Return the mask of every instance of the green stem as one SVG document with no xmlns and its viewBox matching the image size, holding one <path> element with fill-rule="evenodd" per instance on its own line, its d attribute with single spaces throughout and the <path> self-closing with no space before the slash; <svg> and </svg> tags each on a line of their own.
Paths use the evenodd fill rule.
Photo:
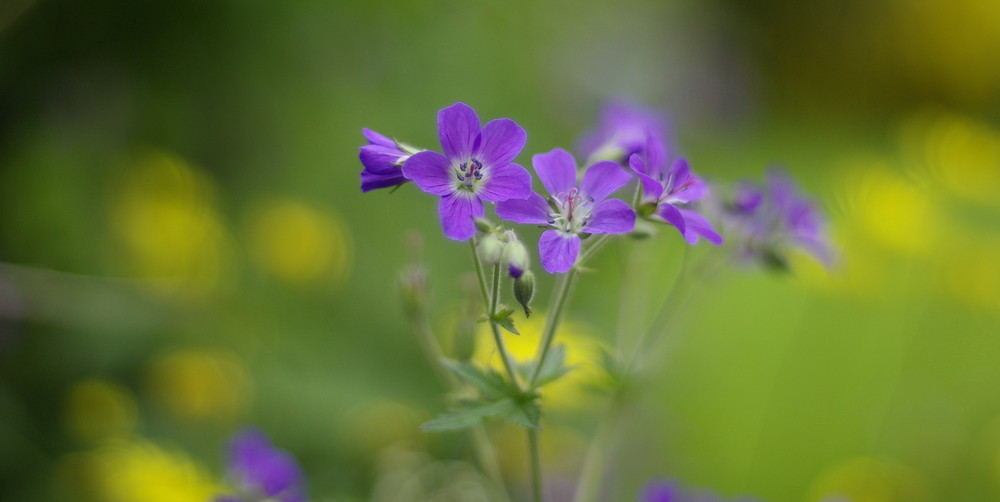
<svg viewBox="0 0 1000 502">
<path fill-rule="evenodd" d="M 501 331 L 494 318 L 500 294 L 499 288 L 500 284 L 500 264 L 495 265 L 492 286 L 492 292 L 487 291 L 486 282 L 482 263 L 477 252 L 474 240 L 470 240 L 471 251 L 476 270 L 477 276 L 487 313 L 488 320 L 494 340 L 509 379 L 515 387 L 520 387 L 516 373 L 502 337 Z"/>
<path fill-rule="evenodd" d="M 581 266 L 587 261 L 602 247 L 611 240 L 612 236 L 611 234 L 602 234 L 581 254 L 576 264 L 577 267 Z"/>
<path fill-rule="evenodd" d="M 614 439 L 617 435 L 624 403 L 617 396 L 612 399 L 609 411 L 605 414 L 586 454 L 574 497 L 572 502 L 593 502 L 597 497 L 604 471 L 605 461 L 609 455 L 608 448 L 615 443 Z"/>
<path fill-rule="evenodd" d="M 560 283 L 551 307 L 547 315 L 546 322 L 536 358 L 536 362 L 529 380 L 529 388 L 533 388 L 542 367 L 547 356 L 560 320 L 561 314 L 567 302 L 574 279 L 578 273 L 575 267 L 560 279 Z"/>
<path fill-rule="evenodd" d="M 530 455 L 531 471 L 533 498 L 534 502 L 543 502 L 542 478 L 541 469 L 541 462 L 539 450 L 538 431 L 535 429 L 527 428 Z"/>
</svg>

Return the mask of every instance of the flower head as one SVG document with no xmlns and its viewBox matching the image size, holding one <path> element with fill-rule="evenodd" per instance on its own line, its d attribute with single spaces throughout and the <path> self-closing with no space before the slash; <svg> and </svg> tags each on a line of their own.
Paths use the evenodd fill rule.
<svg viewBox="0 0 1000 502">
<path fill-rule="evenodd" d="M 445 235 L 454 240 L 467 240 L 475 234 L 474 218 L 482 216 L 484 212 L 482 201 L 495 202 L 526 197 L 530 192 L 530 176 L 524 168 L 512 162 L 526 143 L 526 132 L 511 119 L 495 119 L 480 127 L 480 120 L 473 109 L 463 103 L 457 103 L 440 111 L 438 115 L 439 136 L 444 154 L 430 151 L 415 153 L 403 163 L 403 175 L 414 182 L 425 192 L 440 196 L 439 214 Z"/>
<path fill-rule="evenodd" d="M 408 181 L 403 174 L 401 166 L 410 155 L 420 150 L 405 145 L 366 128 L 363 133 L 369 144 L 361 147 L 359 157 L 364 167 L 361 173 L 362 192 L 366 192 L 376 189 L 398 186 Z"/>
<path fill-rule="evenodd" d="M 249 502 L 266 499 L 278 502 L 303 502 L 307 500 L 304 491 L 304 477 L 294 458 L 288 453 L 272 446 L 266 435 L 258 429 L 248 428 L 235 435 L 230 442 L 229 463 L 229 476 L 233 479 L 238 495 L 223 495 L 216 498 L 216 502 Z"/>
<path fill-rule="evenodd" d="M 597 162 L 589 167 L 578 186 L 576 163 L 571 154 L 561 149 L 555 149 L 550 152 L 533 156 L 532 164 L 549 196 L 545 198 L 532 191 L 526 199 L 512 199 L 497 204 L 497 214 L 500 218 L 518 223 L 544 225 L 552 228 L 543 233 L 539 241 L 539 251 L 543 268 L 550 273 L 565 273 L 573 267 L 579 253 L 581 241 L 580 234 L 607 233 L 626 233 L 631 231 L 635 224 L 635 214 L 628 204 L 618 199 L 605 199 L 632 177 L 618 165 L 610 161 Z"/>
<path fill-rule="evenodd" d="M 772 171 L 767 174 L 766 185 L 744 183 L 737 187 L 733 200 L 727 208 L 729 226 L 733 227 L 738 237 L 742 255 L 748 259 L 756 259 L 775 264 L 784 264 L 784 256 L 788 247 L 799 246 L 827 265 L 832 261 L 833 252 L 824 232 L 824 226 L 819 212 L 811 201 L 800 194 L 794 182 L 784 173 Z"/>
<path fill-rule="evenodd" d="M 642 187 L 643 194 L 640 212 L 648 216 L 656 215 L 666 222 L 676 227 L 689 244 L 695 244 L 699 238 L 704 238 L 716 245 L 721 244 L 722 238 L 714 229 L 709 221 L 688 207 L 706 195 L 708 191 L 705 183 L 691 171 L 687 159 L 677 158 L 667 168 L 667 155 L 662 142 L 653 131 L 647 131 L 645 151 L 641 154 L 632 154 L 629 159 L 629 166 L 639 177 Z"/>
<path fill-rule="evenodd" d="M 624 162 L 633 154 L 642 152 L 646 146 L 646 130 L 652 131 L 660 137 L 667 133 L 666 120 L 658 113 L 652 110 L 639 107 L 623 101 L 611 101 L 603 107 L 598 126 L 584 135 L 579 142 L 579 149 L 586 159 L 606 159 Z"/>
</svg>

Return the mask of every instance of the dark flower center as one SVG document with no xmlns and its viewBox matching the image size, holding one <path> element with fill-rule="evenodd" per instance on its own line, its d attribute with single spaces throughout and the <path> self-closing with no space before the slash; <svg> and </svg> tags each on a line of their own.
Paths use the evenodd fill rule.
<svg viewBox="0 0 1000 502">
<path fill-rule="evenodd" d="M 474 180 L 481 180 L 483 177 L 483 164 L 478 160 L 474 158 L 460 164 L 459 170 L 456 174 L 457 179 L 465 184 L 466 188 L 472 189 L 473 187 Z"/>
</svg>

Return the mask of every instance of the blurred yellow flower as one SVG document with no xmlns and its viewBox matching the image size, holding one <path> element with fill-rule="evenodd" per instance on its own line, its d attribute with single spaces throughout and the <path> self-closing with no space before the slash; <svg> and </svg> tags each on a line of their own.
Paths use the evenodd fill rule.
<svg viewBox="0 0 1000 502">
<path fill-rule="evenodd" d="M 813 485 L 808 501 L 820 501 L 831 496 L 841 496 L 852 502 L 924 502 L 932 499 L 925 482 L 914 470 L 897 463 L 866 457 L 857 457 L 834 466 L 821 475 Z"/>
<path fill-rule="evenodd" d="M 83 443 L 95 443 L 105 439 L 126 436 L 133 432 L 137 422 L 137 407 L 132 393 L 124 387 L 114 382 L 96 379 L 88 379 L 76 383 L 70 390 L 66 399 L 64 421 L 65 427 L 72 436 Z"/>
<path fill-rule="evenodd" d="M 170 352 L 156 357 L 148 367 L 145 381 L 147 390 L 152 400 L 178 419 L 192 421 L 215 420 L 234 420 L 246 406 L 250 392 L 249 378 L 242 362 L 236 355 L 222 351 L 183 349 Z"/>
<path fill-rule="evenodd" d="M 574 368 L 569 373 L 554 382 L 543 387 L 544 403 L 548 409 L 585 407 L 590 403 L 592 395 L 583 385 L 587 383 L 596 383 L 603 375 L 603 369 L 599 366 L 601 343 L 588 334 L 586 327 L 580 324 L 564 320 L 558 330 L 552 346 L 562 344 L 566 346 L 566 365 Z M 504 340 L 511 356 L 518 361 L 524 363 L 531 362 L 535 356 L 545 323 L 545 316 L 543 312 L 537 312 L 526 320 L 518 316 L 515 322 L 520 335 L 503 332 Z M 475 353 L 473 359 L 482 364 L 488 364 L 500 371 L 504 371 L 489 326 L 484 323 L 480 325 Z"/>
<path fill-rule="evenodd" d="M 91 452 L 68 454 L 61 459 L 59 469 L 64 487 L 72 496 L 73 500 L 90 500 L 102 502 L 202 502 L 210 500 L 213 495 L 222 493 L 221 488 L 205 471 L 202 467 L 194 463 L 185 452 L 162 448 L 145 440 L 113 441 Z"/>
<path fill-rule="evenodd" d="M 250 251 L 253 259 L 262 269 L 280 279 L 293 284 L 301 284 L 323 278 L 340 285 L 348 275 L 352 245 L 349 232 L 339 215 L 329 210 L 322 211 L 295 200 L 276 200 L 264 204 L 253 212 L 250 218 Z"/>
<path fill-rule="evenodd" d="M 380 400 L 365 403 L 351 410 L 347 415 L 345 434 L 346 443 L 354 447 L 357 452 L 367 454 L 379 454 L 388 447 L 396 447 L 422 449 L 427 436 L 418 427 L 431 418 L 426 412 L 399 402 Z"/>
<path fill-rule="evenodd" d="M 130 273 L 143 278 L 161 279 L 154 283 L 161 291 L 205 294 L 219 287 L 231 249 L 231 242 L 214 205 L 214 189 L 209 179 L 179 158 L 163 152 L 149 152 L 140 156 L 134 166 L 128 171 L 111 204 L 111 220 L 113 228 L 124 246 L 126 267 Z"/>
</svg>

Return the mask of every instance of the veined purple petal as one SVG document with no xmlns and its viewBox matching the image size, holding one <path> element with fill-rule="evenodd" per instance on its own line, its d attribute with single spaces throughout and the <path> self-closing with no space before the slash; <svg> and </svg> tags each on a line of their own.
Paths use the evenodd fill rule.
<svg viewBox="0 0 1000 502">
<path fill-rule="evenodd" d="M 673 163 L 667 173 L 667 176 L 670 181 L 670 193 L 667 197 L 667 200 L 672 203 L 684 203 L 698 200 L 707 194 L 707 187 L 698 177 L 691 172 L 688 161 L 684 158 L 678 158 Z"/>
<path fill-rule="evenodd" d="M 601 201 L 628 182 L 631 176 L 616 163 L 609 161 L 601 161 L 590 166 L 586 171 L 581 182 L 580 188 L 583 195 L 592 197 L 595 203 Z"/>
<path fill-rule="evenodd" d="M 449 159 L 458 159 L 464 161 L 471 155 L 480 136 L 480 119 L 474 110 L 466 104 L 459 102 L 441 110 L 438 115 L 438 126 L 439 136 L 444 153 Z"/>
<path fill-rule="evenodd" d="M 549 273 L 564 273 L 569 271 L 575 264 L 580 248 L 580 237 L 575 234 L 566 234 L 557 230 L 547 230 L 540 236 L 539 245 L 540 260 L 543 268 Z"/>
<path fill-rule="evenodd" d="M 489 171 L 486 173 L 483 185 L 476 195 L 486 201 L 495 202 L 511 199 L 517 199 L 527 197 L 531 192 L 531 178 L 529 173 L 521 166 L 517 164 L 504 164 L 506 165 L 489 167 Z"/>
<path fill-rule="evenodd" d="M 397 169 L 395 173 L 384 174 L 374 173 L 366 169 L 362 171 L 360 176 L 362 193 L 377 189 L 395 186 L 408 181 L 403 175 L 401 170 Z"/>
<path fill-rule="evenodd" d="M 537 154 L 532 157 L 532 165 L 547 192 L 551 195 L 556 195 L 563 192 L 567 192 L 577 184 L 577 172 L 576 163 L 572 155 L 564 149 L 556 148 L 549 152 L 541 154 Z"/>
<path fill-rule="evenodd" d="M 714 229 L 710 222 L 701 215 L 693 211 L 682 209 L 677 209 L 685 222 L 685 228 L 683 232 L 684 238 L 689 244 L 693 244 L 697 243 L 699 236 L 703 238 L 717 246 L 721 244 L 723 239 Z"/>
<path fill-rule="evenodd" d="M 601 234 L 624 233 L 630 232 L 634 229 L 636 216 L 631 207 L 626 203 L 618 199 L 609 199 L 598 203 L 591 213 L 590 220 L 587 226 L 582 229 L 584 232 Z"/>
<path fill-rule="evenodd" d="M 439 203 L 439 214 L 445 236 L 453 240 L 466 241 L 476 233 L 474 218 L 483 216 L 484 209 L 481 201 L 469 192 L 455 192 L 455 193 L 443 196 Z"/>
<path fill-rule="evenodd" d="M 684 236 L 686 231 L 686 224 L 684 218 L 678 209 L 674 206 L 668 203 L 663 203 L 658 206 L 656 214 L 662 218 L 668 223 L 674 226 L 678 229 L 682 236 Z"/>
<path fill-rule="evenodd" d="M 499 166 L 511 163 L 523 149 L 527 136 L 523 128 L 510 119 L 503 118 L 490 121 L 482 128 L 479 148 L 476 156 L 485 166 Z"/>
<path fill-rule="evenodd" d="M 446 195 L 455 192 L 455 182 L 449 160 L 439 153 L 430 151 L 426 151 L 415 154 L 407 159 L 402 168 L 403 175 L 408 179 L 413 180 L 423 191 L 436 195 Z"/>
<path fill-rule="evenodd" d="M 543 225 L 548 223 L 550 207 L 544 198 L 533 191 L 526 199 L 510 199 L 496 203 L 496 212 L 497 216 L 504 220 L 522 224 L 536 224 Z"/>
<path fill-rule="evenodd" d="M 406 154 L 397 149 L 376 145 L 367 145 L 360 148 L 359 158 L 366 170 L 373 173 L 386 174 L 399 171 L 400 166 L 396 164 L 400 159 L 406 156 Z"/>
<path fill-rule="evenodd" d="M 364 128 L 363 131 L 363 135 L 370 144 L 375 145 L 396 149 L 398 149 L 395 141 L 370 129 Z"/>
</svg>

